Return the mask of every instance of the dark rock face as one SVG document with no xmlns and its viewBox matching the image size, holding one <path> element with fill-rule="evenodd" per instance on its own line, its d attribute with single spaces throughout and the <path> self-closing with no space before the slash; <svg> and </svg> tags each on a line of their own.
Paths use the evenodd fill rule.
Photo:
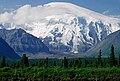
<svg viewBox="0 0 120 81">
<path fill-rule="evenodd" d="M 48 53 L 49 53 L 49 50 L 47 46 L 38 38 L 26 32 L 22 29 L 14 29 L 10 30 L 2 29 L 0 31 L 0 37 L 2 37 L 15 51 L 16 52 L 20 54 L 21 53 L 22 54 L 23 53 L 27 53 L 34 54 L 43 52 Z"/>
<path fill-rule="evenodd" d="M 117 57 L 120 53 L 120 30 L 117 31 L 109 35 L 104 39 L 102 40 L 104 41 L 102 41 L 96 45 L 91 48 L 91 49 L 87 51 L 87 54 L 90 56 L 98 56 L 100 48 L 102 51 L 102 56 L 109 56 L 110 54 L 110 50 L 112 45 L 113 45 L 115 49 L 114 52 L 115 50 L 115 54 Z"/>
<path fill-rule="evenodd" d="M 6 58 L 14 60 L 12 59 L 20 59 L 20 55 L 19 57 L 12 48 L 1 38 L 0 39 L 0 57 L 1 57 L 5 56 Z"/>
</svg>

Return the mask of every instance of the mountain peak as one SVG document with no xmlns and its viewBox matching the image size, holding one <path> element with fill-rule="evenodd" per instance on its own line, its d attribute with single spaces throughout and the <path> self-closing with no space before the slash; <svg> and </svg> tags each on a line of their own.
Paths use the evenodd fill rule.
<svg viewBox="0 0 120 81">
<path fill-rule="evenodd" d="M 50 8 L 51 7 L 52 8 L 53 7 L 55 9 L 62 10 L 59 12 L 63 12 L 63 14 L 71 14 L 79 17 L 80 16 L 89 17 L 94 18 L 94 20 L 98 19 L 100 22 L 100 20 L 104 20 L 106 22 L 112 22 L 109 20 L 115 21 L 119 21 L 119 19 L 108 17 L 104 15 L 98 13 L 88 9 L 75 5 L 71 3 L 65 2 L 50 2 L 52 3 L 45 4 L 45 8 L 46 6 Z"/>
<path fill-rule="evenodd" d="M 60 6 L 66 5 L 70 5 L 74 6 L 74 4 L 67 2 L 52 2 L 44 5 L 49 6 L 59 6 L 62 5 Z"/>
</svg>

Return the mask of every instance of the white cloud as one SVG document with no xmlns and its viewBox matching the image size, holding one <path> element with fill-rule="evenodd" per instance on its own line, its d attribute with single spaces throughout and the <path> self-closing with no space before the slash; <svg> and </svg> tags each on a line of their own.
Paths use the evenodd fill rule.
<svg viewBox="0 0 120 81">
<path fill-rule="evenodd" d="M 12 15 L 13 17 L 13 13 L 11 13 L 5 12 L 4 14 L 0 14 L 0 23 L 11 23 L 12 19 L 13 21 Z"/>
<path fill-rule="evenodd" d="M 22 25 L 31 23 L 37 21 L 39 21 L 43 18 L 41 17 L 45 17 L 45 13 L 49 13 L 45 10 L 43 9 L 45 8 L 41 8 L 42 6 L 31 7 L 31 5 L 25 5 L 21 7 L 16 10 L 7 12 L 9 11 L 8 10 L 7 8 L 4 8 L 5 11 L 7 11 L 1 14 L 0 15 L 0 24 L 6 24 L 7 22 L 7 24 Z"/>
</svg>

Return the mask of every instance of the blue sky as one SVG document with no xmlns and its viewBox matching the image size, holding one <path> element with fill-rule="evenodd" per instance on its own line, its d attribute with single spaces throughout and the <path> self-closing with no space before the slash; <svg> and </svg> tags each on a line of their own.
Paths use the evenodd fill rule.
<svg viewBox="0 0 120 81">
<path fill-rule="evenodd" d="M 0 0 L 0 13 L 2 13 L 6 11 L 10 11 L 18 8 L 23 5 L 28 4 L 32 5 L 33 6 L 39 5 L 52 2 L 69 2 L 77 5 L 83 7 L 93 10 L 100 13 L 104 13 L 103 12 L 107 15 L 120 15 L 120 0 Z"/>
</svg>

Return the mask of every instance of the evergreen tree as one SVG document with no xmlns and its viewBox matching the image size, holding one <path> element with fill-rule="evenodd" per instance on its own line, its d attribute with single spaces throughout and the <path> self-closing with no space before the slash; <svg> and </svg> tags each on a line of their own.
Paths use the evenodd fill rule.
<svg viewBox="0 0 120 81">
<path fill-rule="evenodd" d="M 98 57 L 98 61 L 97 66 L 102 66 L 102 58 L 100 57 L 102 56 L 101 52 L 102 54 L 101 50 L 102 49 L 100 49 Z"/>
<path fill-rule="evenodd" d="M 114 46 L 112 44 L 111 49 L 110 60 L 110 64 L 111 68 L 113 66 L 115 66 L 115 59 L 114 50 Z"/>
<path fill-rule="evenodd" d="M 80 68 L 82 63 L 81 58 L 78 58 L 78 66 L 77 64 L 78 68 Z"/>
<path fill-rule="evenodd" d="M 66 68 L 68 68 L 68 61 L 66 57 L 64 57 L 63 63 L 63 67 Z"/>
<path fill-rule="evenodd" d="M 118 65 L 119 67 L 120 65 L 120 55 L 119 53 Z"/>
<path fill-rule="evenodd" d="M 6 60 L 4 56 L 3 56 L 1 64 L 2 69 L 4 67 L 6 67 Z"/>
<path fill-rule="evenodd" d="M 45 60 L 45 67 L 48 67 L 48 56 Z"/>
<path fill-rule="evenodd" d="M 21 61 L 22 62 L 22 66 L 27 67 L 29 67 L 29 64 L 28 57 L 26 57 L 26 54 L 23 54 Z"/>
</svg>

